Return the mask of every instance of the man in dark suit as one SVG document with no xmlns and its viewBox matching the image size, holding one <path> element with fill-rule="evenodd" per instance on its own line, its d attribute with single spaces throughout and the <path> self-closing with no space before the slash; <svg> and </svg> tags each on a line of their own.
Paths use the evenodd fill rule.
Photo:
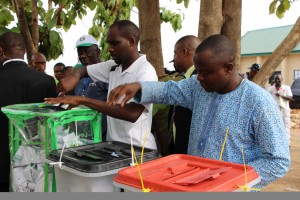
<svg viewBox="0 0 300 200">
<path fill-rule="evenodd" d="M 0 36 L 0 80 L 3 82 L 0 85 L 0 91 L 1 95 L 0 102 L 0 108 L 9 105 L 23 103 L 30 103 L 43 102 L 45 97 L 56 97 L 56 87 L 55 80 L 50 76 L 39 72 L 29 67 L 24 60 L 25 48 L 25 44 L 21 35 L 13 32 L 6 32 Z M 8 129 L 8 119 L 2 111 L 0 111 L 0 156 L 1 160 L 0 165 L 0 192 L 9 192 L 9 187 L 10 161 Z"/>
<path fill-rule="evenodd" d="M 180 153 L 181 154 L 186 154 L 187 152 L 188 143 L 190 130 L 191 119 L 192 115 L 192 111 L 186 108 L 179 106 L 172 106 L 169 112 L 169 116 L 170 120 L 169 125 L 170 147 L 170 153 L 176 154 Z M 174 57 L 172 61 L 175 69 L 179 74 L 185 78 L 189 78 L 192 75 L 197 73 L 194 66 L 193 59 L 195 50 L 198 46 L 200 44 L 200 40 L 196 36 L 190 35 L 186 35 L 179 39 L 176 43 L 174 47 Z"/>
</svg>

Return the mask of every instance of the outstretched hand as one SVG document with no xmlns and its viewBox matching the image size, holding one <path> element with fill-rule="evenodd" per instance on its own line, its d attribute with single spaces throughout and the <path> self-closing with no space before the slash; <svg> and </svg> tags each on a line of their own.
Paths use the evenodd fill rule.
<svg viewBox="0 0 300 200">
<path fill-rule="evenodd" d="M 45 103 L 50 104 L 58 104 L 56 103 L 63 104 L 68 104 L 70 105 L 66 108 L 69 110 L 79 105 L 80 105 L 80 99 L 83 97 L 79 96 L 60 96 L 62 97 L 52 98 L 45 98 Z"/>
<path fill-rule="evenodd" d="M 125 96 L 124 97 L 121 102 L 121 107 L 123 107 L 127 101 L 134 97 L 141 89 L 141 87 L 140 83 L 136 82 L 134 83 L 133 83 L 121 85 L 115 88 L 110 92 L 107 103 L 109 104 L 107 105 L 114 105 L 118 104 L 118 103 L 123 96 Z"/>
<path fill-rule="evenodd" d="M 57 89 L 56 90 L 57 94 L 60 94 L 57 96 L 63 96 L 74 89 L 78 83 L 80 79 L 76 76 L 71 74 L 71 75 L 68 76 L 61 79 L 59 85 L 57 85 Z"/>
</svg>

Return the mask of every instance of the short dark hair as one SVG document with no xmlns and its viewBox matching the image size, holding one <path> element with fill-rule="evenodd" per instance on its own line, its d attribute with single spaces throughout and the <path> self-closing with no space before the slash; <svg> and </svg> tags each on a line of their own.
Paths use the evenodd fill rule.
<svg viewBox="0 0 300 200">
<path fill-rule="evenodd" d="M 60 62 L 58 64 L 57 62 L 54 66 L 54 68 L 57 66 L 61 66 L 65 67 L 65 64 L 64 64 Z"/>
<path fill-rule="evenodd" d="M 233 42 L 227 37 L 223 35 L 217 34 L 207 37 L 196 49 L 195 54 L 195 55 L 205 50 L 210 50 L 214 53 L 218 60 L 218 61 L 223 63 L 230 62 L 234 62 L 235 56 L 235 48 Z"/>
<path fill-rule="evenodd" d="M 0 37 L 0 45 L 4 48 L 8 50 L 15 49 L 20 49 L 24 51 L 25 51 L 25 47 L 26 48 L 24 40 L 21 34 L 8 31 L 10 32 L 3 33 Z"/>
<path fill-rule="evenodd" d="M 120 20 L 115 22 L 109 27 L 111 28 L 115 26 L 117 27 L 120 32 L 121 32 L 124 37 L 128 38 L 133 37 L 135 37 L 137 44 L 140 38 L 140 34 L 139 29 L 134 23 L 129 20 Z"/>
<path fill-rule="evenodd" d="M 184 45 L 192 49 L 196 49 L 199 45 L 201 43 L 200 39 L 193 35 L 188 35 L 181 37 L 176 43 L 176 45 L 181 44 L 186 44 Z"/>
<path fill-rule="evenodd" d="M 75 67 L 71 66 L 65 66 L 64 69 L 64 71 L 66 71 L 71 68 L 73 69 Z"/>
</svg>

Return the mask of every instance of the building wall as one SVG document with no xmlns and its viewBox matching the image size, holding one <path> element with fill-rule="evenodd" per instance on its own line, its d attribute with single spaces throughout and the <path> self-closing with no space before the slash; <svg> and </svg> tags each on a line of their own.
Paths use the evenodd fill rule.
<svg viewBox="0 0 300 200">
<path fill-rule="evenodd" d="M 297 54 L 289 54 L 280 64 L 276 69 L 275 71 L 281 71 L 281 72 L 283 79 L 283 84 L 291 86 L 294 80 L 294 70 L 300 70 L 300 55 L 299 53 Z M 257 63 L 263 65 L 263 63 L 267 60 L 268 56 L 254 56 L 250 57 L 241 57 L 241 63 L 240 72 L 241 74 L 245 74 L 251 70 L 247 69 L 254 63 Z M 266 89 L 269 86 L 269 82 L 265 85 Z"/>
</svg>

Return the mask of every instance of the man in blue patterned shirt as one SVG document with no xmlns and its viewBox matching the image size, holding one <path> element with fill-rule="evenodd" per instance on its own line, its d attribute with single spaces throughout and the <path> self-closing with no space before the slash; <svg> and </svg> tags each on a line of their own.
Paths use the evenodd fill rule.
<svg viewBox="0 0 300 200">
<path fill-rule="evenodd" d="M 164 82 L 145 82 L 128 84 L 115 88 L 109 95 L 109 104 L 115 104 L 119 101 L 120 97 L 125 96 L 121 103 L 121 107 L 129 99 L 131 99 L 134 95 L 137 101 L 145 103 L 156 103 L 176 105 L 180 105 L 193 110 L 192 120 L 188 148 L 188 154 L 214 159 L 220 159 L 222 146 L 228 129 L 224 152 L 222 154 L 222 160 L 243 164 L 243 155 L 245 159 L 245 164 L 252 166 L 260 176 L 261 182 L 253 187 L 261 188 L 286 174 L 290 166 L 290 156 L 288 144 L 285 134 L 285 128 L 279 110 L 275 101 L 264 89 L 252 82 L 242 78 L 238 73 L 234 64 L 235 54 L 234 44 L 227 37 L 220 35 L 212 35 L 206 39 L 197 47 L 194 58 L 194 63 L 197 70 L 198 74 L 190 78 L 177 82 L 172 81 Z"/>
</svg>

